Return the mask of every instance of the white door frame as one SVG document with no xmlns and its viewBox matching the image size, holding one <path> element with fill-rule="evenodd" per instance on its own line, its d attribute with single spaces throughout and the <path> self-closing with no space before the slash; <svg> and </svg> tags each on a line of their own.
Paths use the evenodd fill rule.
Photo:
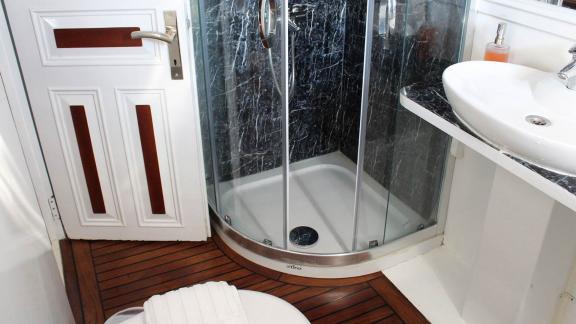
<svg viewBox="0 0 576 324">
<path fill-rule="evenodd" d="M 21 146 L 27 161 L 27 167 L 33 183 L 35 192 L 42 214 L 46 227 L 48 235 L 52 244 L 53 248 L 58 249 L 58 241 L 67 237 L 61 222 L 58 218 L 53 216 L 53 207 L 50 202 L 53 194 L 49 176 L 47 171 L 27 97 L 26 90 L 19 69 L 19 65 L 13 45 L 6 15 L 3 7 L 1 7 L 0 28 L 0 74 L 4 82 L 6 92 L 19 137 Z"/>
<path fill-rule="evenodd" d="M 202 126 L 200 122 L 200 105 L 197 82 L 198 84 L 196 67 L 195 46 L 196 38 L 194 40 L 191 19 L 192 9 L 189 1 L 185 1 L 186 15 L 186 21 L 184 22 L 185 30 L 185 37 L 187 37 L 189 41 L 187 42 L 188 46 L 187 51 L 189 57 L 190 67 L 186 72 L 190 74 L 190 89 L 193 103 L 195 108 L 194 113 L 195 117 L 198 122 L 199 127 L 196 127 L 196 133 L 197 145 L 199 152 L 196 157 L 198 166 L 205 182 L 206 179 L 205 160 L 203 156 Z M 208 237 L 212 236 L 211 230 L 210 217 L 207 186 L 205 185 L 201 187 L 203 194 L 202 192 L 203 203 L 206 209 L 206 213 L 207 217 L 204 218 L 205 223 L 204 224 L 207 236 Z"/>
</svg>

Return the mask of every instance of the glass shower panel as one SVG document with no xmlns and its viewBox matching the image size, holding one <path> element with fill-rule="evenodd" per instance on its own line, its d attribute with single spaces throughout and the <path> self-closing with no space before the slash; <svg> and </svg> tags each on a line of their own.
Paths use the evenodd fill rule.
<svg viewBox="0 0 576 324">
<path fill-rule="evenodd" d="M 196 83 L 198 94 L 199 114 L 200 118 L 202 139 L 204 164 L 208 201 L 213 208 L 217 211 L 216 184 L 214 170 L 214 163 L 212 149 L 212 138 L 211 134 L 208 98 L 208 93 L 206 88 L 204 62 L 204 57 L 202 33 L 200 22 L 200 3 L 197 1 L 191 1 L 191 26 L 195 57 L 195 67 Z"/>
<path fill-rule="evenodd" d="M 437 213 L 450 137 L 398 104 L 395 114 L 393 134 L 394 144 L 391 166 L 393 176 L 390 183 L 390 194 L 387 225 L 385 236 L 387 242 L 413 232 L 437 224 Z M 442 73 L 446 67 L 459 61 L 462 43 L 467 4 L 467 0 L 451 0 L 439 2 L 430 2 L 418 0 L 407 0 L 406 5 L 408 12 L 415 14 L 405 16 L 406 28 L 404 35 L 404 53 L 399 87 L 408 86 L 416 87 L 423 86 L 435 88 L 438 93 L 442 93 Z M 393 231 L 394 226 L 392 222 L 400 213 L 411 213 L 410 223 L 405 223 L 400 231 Z"/>
<path fill-rule="evenodd" d="M 365 11 L 365 1 L 304 0 L 289 1 L 290 22 L 289 41 L 290 79 L 294 79 L 289 104 L 289 240 L 288 249 L 310 253 L 344 253 L 352 250 L 356 170 L 363 55 L 362 47 L 364 30 L 358 27 L 357 12 Z"/>
<path fill-rule="evenodd" d="M 395 145 L 392 160 L 392 169 L 394 173 L 390 183 L 389 203 L 385 236 L 385 242 L 391 241 L 433 225 L 437 223 L 437 212 L 441 191 L 447 152 L 450 142 L 450 137 L 441 131 L 404 108 L 400 107 L 396 113 L 396 122 L 398 126 L 395 131 Z"/>
<path fill-rule="evenodd" d="M 435 224 L 449 137 L 399 105 L 399 92 L 403 86 L 422 84 L 438 86 L 438 91 L 442 91 L 441 76 L 443 69 L 458 61 L 463 20 L 466 4 L 466 0 L 451 0 L 442 2 L 419 0 L 375 0 L 375 7 L 373 27 L 368 109 L 367 113 L 362 184 L 360 193 L 358 213 L 357 251 L 376 245 L 376 240 L 379 245 L 397 239 Z"/>
<path fill-rule="evenodd" d="M 205 80 L 211 142 L 215 161 L 214 168 L 218 201 L 218 213 L 237 230 L 249 237 L 266 244 L 283 247 L 283 208 L 282 141 L 282 93 L 275 85 L 281 75 L 281 2 L 272 0 L 254 1 L 215 0 L 198 0 Z"/>
<path fill-rule="evenodd" d="M 373 28 L 367 28 L 367 36 L 370 55 L 366 60 L 370 63 L 365 66 L 366 82 L 366 97 L 363 115 L 363 129 L 361 151 L 362 172 L 360 182 L 358 198 L 356 241 L 355 250 L 361 250 L 382 245 L 384 240 L 389 197 L 390 168 L 393 139 L 390 135 L 393 127 L 393 108 L 396 102 L 397 85 L 400 74 L 400 64 L 402 56 L 402 40 L 400 36 L 403 30 L 403 25 L 397 19 L 404 8 L 395 1 L 370 0 L 373 7 L 371 19 L 360 19 L 372 24 Z M 367 17 L 365 12 L 362 18 Z"/>
</svg>

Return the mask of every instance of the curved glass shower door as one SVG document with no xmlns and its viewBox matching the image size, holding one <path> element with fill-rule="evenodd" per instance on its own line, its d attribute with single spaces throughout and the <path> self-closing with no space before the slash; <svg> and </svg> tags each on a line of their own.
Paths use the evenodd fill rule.
<svg viewBox="0 0 576 324">
<path fill-rule="evenodd" d="M 250 1 L 218 0 L 199 0 L 193 2 L 195 41 L 197 63 L 197 77 L 205 88 L 200 94 L 201 108 L 206 135 L 210 140 L 204 142 L 205 150 L 209 144 L 211 159 L 206 159 L 207 169 L 211 169 L 214 175 L 213 187 L 216 205 L 211 205 L 223 219 L 239 232 L 259 242 L 284 248 L 284 213 L 283 138 L 283 126 L 282 65 L 282 3 L 274 0 Z"/>
<path fill-rule="evenodd" d="M 467 0 L 456 0 L 447 2 L 378 0 L 355 1 L 335 0 L 192 0 L 195 55 L 209 197 L 218 227 L 243 246 L 266 256 L 275 255 L 276 259 L 320 265 L 320 259 L 349 257 L 351 263 L 371 257 L 381 252 L 364 252 L 404 238 L 394 249 L 415 241 L 406 236 L 422 231 L 415 238 L 419 241 L 438 235 L 437 216 L 449 137 L 399 105 L 399 94 L 402 87 L 420 83 L 440 86 L 443 69 L 458 60 Z M 326 261 L 323 265 L 343 264 L 339 261 Z"/>
</svg>

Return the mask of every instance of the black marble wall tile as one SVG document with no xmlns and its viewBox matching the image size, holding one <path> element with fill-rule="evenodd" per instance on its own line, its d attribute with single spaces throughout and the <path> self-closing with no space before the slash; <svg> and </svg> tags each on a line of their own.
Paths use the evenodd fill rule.
<svg viewBox="0 0 576 324">
<path fill-rule="evenodd" d="M 208 55 L 204 60 L 209 71 L 208 95 L 212 101 L 212 119 L 218 174 L 221 181 L 261 172 L 281 166 L 281 133 L 282 125 L 280 97 L 274 86 L 267 50 L 263 48 L 257 32 L 258 22 L 258 1 L 206 0 L 205 18 L 206 32 L 204 42 L 208 49 Z M 300 28 L 297 32 L 291 31 L 290 45 L 295 44 L 295 83 L 289 107 L 290 161 L 294 162 L 339 150 L 343 138 L 357 142 L 357 134 L 353 134 L 352 124 L 346 114 L 345 103 L 350 101 L 344 84 L 347 12 L 347 1 L 313 0 L 293 0 L 288 5 L 306 5 L 309 12 L 293 19 Z M 279 83 L 281 75 L 280 36 L 279 33 L 272 45 L 272 61 Z M 352 87 L 354 82 L 361 82 L 361 71 L 356 70 L 363 60 L 360 54 L 355 71 L 347 71 L 356 81 L 347 81 L 346 86 Z M 361 88 L 361 84 L 355 84 L 357 91 Z M 358 101 L 355 105 L 359 111 L 360 106 Z"/>
<path fill-rule="evenodd" d="M 280 97 L 274 86 L 267 50 L 263 47 L 258 34 L 258 1 L 244 0 L 205 0 L 205 44 L 208 54 L 204 61 L 210 77 L 207 81 L 208 95 L 211 101 L 213 135 L 216 149 L 217 172 L 221 181 L 257 173 L 280 166 L 282 161 L 281 150 L 281 132 L 282 126 Z M 280 76 L 280 44 L 278 39 L 272 42 L 271 57 L 279 78 Z"/>
<path fill-rule="evenodd" d="M 290 38 L 290 46 L 295 45 L 295 69 L 292 73 L 296 73 L 293 95 L 290 99 L 289 112 L 290 124 L 289 131 L 290 161 L 294 162 L 332 152 L 338 150 L 342 133 L 343 107 L 342 102 L 344 90 L 343 85 L 344 54 L 345 46 L 347 7 L 346 1 L 320 0 L 295 0 L 289 2 L 291 6 L 304 6 L 307 10 L 307 15 L 292 18 L 294 22 L 300 27 L 300 31 L 294 32 L 295 38 Z"/>
<path fill-rule="evenodd" d="M 403 38 L 395 33 L 384 37 L 377 35 L 372 39 L 372 57 L 366 131 L 364 163 L 364 170 L 376 180 L 387 188 L 389 188 L 391 164 L 395 142 L 394 130 L 395 110 L 398 100 L 397 92 L 400 86 L 402 55 L 402 46 Z M 396 33 L 401 34 L 401 30 L 397 28 Z"/>
<path fill-rule="evenodd" d="M 365 43 L 366 21 L 366 11 L 367 1 L 348 1 L 347 8 L 345 46 L 343 77 L 343 92 L 342 96 L 341 133 L 341 139 L 339 147 L 340 151 L 353 161 L 356 162 L 358 153 L 359 131 L 363 74 L 364 50 Z"/>
<path fill-rule="evenodd" d="M 393 20 L 382 24 L 380 11 L 382 0 L 376 0 L 372 44 L 372 54 L 364 170 L 422 216 L 433 216 L 442 177 L 442 168 L 448 139 L 432 127 L 398 106 L 398 93 L 401 87 L 415 83 L 437 82 L 446 66 L 457 61 L 465 11 L 465 0 L 397 0 Z M 240 0 L 205 0 L 205 45 L 208 51 L 204 66 L 208 71 L 207 93 L 211 101 L 212 111 L 210 116 L 203 116 L 203 124 L 210 117 L 212 123 L 217 165 L 215 177 L 222 181 L 265 171 L 282 165 L 282 111 L 280 97 L 274 86 L 268 51 L 262 47 L 258 34 L 258 1 Z M 294 162 L 339 150 L 356 162 L 358 146 L 367 1 L 291 0 L 288 5 L 307 5 L 308 13 L 293 19 L 301 31 L 293 32 L 295 49 L 295 83 L 289 109 L 290 161 Z M 281 76 L 279 34 L 270 52 L 277 77 Z"/>
</svg>

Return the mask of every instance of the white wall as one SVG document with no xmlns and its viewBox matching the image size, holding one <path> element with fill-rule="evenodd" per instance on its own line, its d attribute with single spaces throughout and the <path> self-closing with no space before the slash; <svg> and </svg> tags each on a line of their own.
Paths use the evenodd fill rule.
<svg viewBox="0 0 576 324">
<path fill-rule="evenodd" d="M 0 261 L 0 323 L 52 323 L 57 324 L 74 323 L 65 293 L 63 283 L 58 270 L 36 196 L 16 129 L 0 75 Z"/>
<path fill-rule="evenodd" d="M 18 66 L 18 62 L 13 48 L 7 23 L 3 8 L 0 7 L 0 73 L 4 81 L 4 85 L 7 97 L 10 104 L 13 119 L 17 129 L 22 148 L 38 201 L 55 253 L 59 255 L 59 248 L 58 241 L 66 237 L 61 222 L 56 220 L 52 216 L 52 207 L 49 202 L 49 199 L 52 195 L 52 189 L 43 158 L 35 127 Z"/>
<path fill-rule="evenodd" d="M 52 250 L 45 225 L 24 155 L 6 94 L 4 84 L 0 74 L 0 261 L 0 322 L 11 323 L 74 323 L 65 293 L 64 286 Z"/>
<path fill-rule="evenodd" d="M 511 45 L 511 62 L 534 67 L 546 71 L 556 72 L 570 61 L 570 56 L 567 52 L 570 47 L 576 43 L 576 10 L 558 7 L 530 0 L 476 0 L 471 12 L 465 57 L 474 60 L 482 59 L 486 44 L 494 40 L 496 29 L 499 22 L 506 22 L 508 25 L 505 42 Z"/>
</svg>

